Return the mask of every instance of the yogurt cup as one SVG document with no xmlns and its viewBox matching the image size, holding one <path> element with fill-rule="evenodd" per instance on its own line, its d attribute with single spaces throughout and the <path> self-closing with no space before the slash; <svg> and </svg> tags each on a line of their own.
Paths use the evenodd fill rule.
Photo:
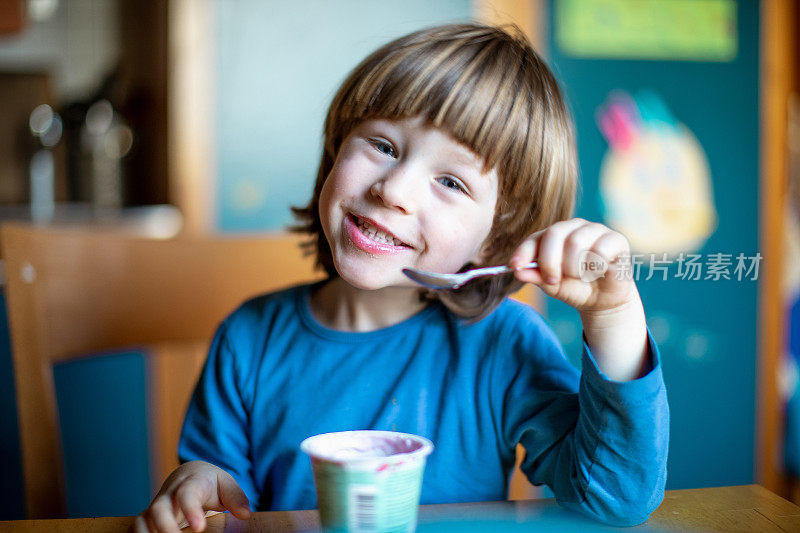
<svg viewBox="0 0 800 533">
<path fill-rule="evenodd" d="M 365 532 L 412 532 L 416 529 L 418 507 L 426 458 L 434 450 L 431 441 L 417 435 L 388 431 L 362 430 L 320 434 L 306 439 L 300 445 L 301 450 L 311 457 L 321 523 L 325 530 Z"/>
</svg>

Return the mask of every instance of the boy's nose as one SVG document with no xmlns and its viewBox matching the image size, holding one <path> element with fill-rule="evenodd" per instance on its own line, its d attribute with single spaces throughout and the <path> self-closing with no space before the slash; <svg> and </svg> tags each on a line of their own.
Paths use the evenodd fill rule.
<svg viewBox="0 0 800 533">
<path fill-rule="evenodd" d="M 388 207 L 394 209 L 398 210 L 405 214 L 413 213 L 417 208 L 419 200 L 419 188 L 415 186 L 415 182 L 419 177 L 412 176 L 407 169 L 400 169 L 398 168 L 391 171 L 386 175 L 371 185 L 370 189 L 370 193 Z M 415 187 L 418 191 L 415 193 Z"/>
</svg>

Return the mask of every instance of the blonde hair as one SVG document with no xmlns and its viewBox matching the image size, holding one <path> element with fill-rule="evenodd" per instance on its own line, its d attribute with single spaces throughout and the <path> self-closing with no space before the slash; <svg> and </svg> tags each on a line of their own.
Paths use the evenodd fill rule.
<svg viewBox="0 0 800 533">
<path fill-rule="evenodd" d="M 305 207 L 291 208 L 300 223 L 291 230 L 307 233 L 313 238 L 307 244 L 308 253 L 316 253 L 317 265 L 336 277 L 330 246 L 323 235 L 319 212 L 319 197 L 325 180 L 331 170 L 343 140 L 360 122 L 373 118 L 398 119 L 422 116 L 428 125 L 442 129 L 484 159 L 484 173 L 497 166 L 499 181 L 498 199 L 492 227 L 484 245 L 484 264 L 506 264 L 515 248 L 530 234 L 572 216 L 578 184 L 576 154 L 572 121 L 555 77 L 515 24 L 496 27 L 475 23 L 456 23 L 423 29 L 389 42 L 368 56 L 348 75 L 330 105 L 323 131 L 324 147 L 312 201 Z M 522 287 L 511 275 L 478 279 L 455 291 L 424 291 L 423 298 L 439 298 L 450 310 L 466 318 L 478 320 L 491 312 L 505 297 Z M 464 269 L 482 266 L 469 263 Z"/>
</svg>

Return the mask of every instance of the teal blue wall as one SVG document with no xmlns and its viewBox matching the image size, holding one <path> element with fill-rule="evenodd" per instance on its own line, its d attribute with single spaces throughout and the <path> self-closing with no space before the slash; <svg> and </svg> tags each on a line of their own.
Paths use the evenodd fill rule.
<svg viewBox="0 0 800 533">
<path fill-rule="evenodd" d="M 565 87 L 576 120 L 583 193 L 576 216 L 602 221 L 598 181 L 600 163 L 608 145 L 596 126 L 594 113 L 613 89 L 622 89 L 632 94 L 641 89 L 653 89 L 662 96 L 675 117 L 693 131 L 708 156 L 713 183 L 713 194 L 719 219 L 717 230 L 697 253 L 704 257 L 713 252 L 753 255 L 759 250 L 758 231 L 759 180 L 758 171 L 759 124 L 758 119 L 758 91 L 759 15 L 757 2 L 738 3 L 738 53 L 734 61 L 721 63 L 677 61 L 581 59 L 562 54 L 551 34 L 549 45 L 554 71 Z M 682 281 L 674 278 L 677 266 L 673 265 L 666 282 L 657 277 L 645 282 L 649 269 L 644 267 L 638 285 L 653 334 L 660 345 L 671 410 L 671 438 L 668 469 L 668 489 L 753 483 L 754 462 L 757 299 L 757 283 L 752 281 Z M 548 298 L 548 316 L 567 351 L 574 357 L 580 354 L 580 324 L 576 311 Z M 707 352 L 701 357 L 688 356 L 697 342 L 707 342 Z"/>
</svg>

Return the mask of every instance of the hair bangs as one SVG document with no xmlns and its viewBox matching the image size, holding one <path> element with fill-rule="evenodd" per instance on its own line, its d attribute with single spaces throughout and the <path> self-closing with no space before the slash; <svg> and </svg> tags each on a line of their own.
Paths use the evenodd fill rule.
<svg viewBox="0 0 800 533">
<path fill-rule="evenodd" d="M 511 156 L 511 138 L 527 121 L 521 116 L 512 116 L 524 108 L 525 93 L 518 90 L 523 73 L 513 52 L 496 39 L 477 39 L 468 34 L 460 38 L 442 42 L 428 42 L 417 48 L 398 46 L 395 51 L 370 67 L 367 75 L 356 77 L 351 92 L 353 101 L 343 104 L 341 118 L 353 124 L 375 117 L 395 119 L 417 116 L 423 116 L 429 125 L 442 129 L 482 158 L 485 173 Z"/>
</svg>

